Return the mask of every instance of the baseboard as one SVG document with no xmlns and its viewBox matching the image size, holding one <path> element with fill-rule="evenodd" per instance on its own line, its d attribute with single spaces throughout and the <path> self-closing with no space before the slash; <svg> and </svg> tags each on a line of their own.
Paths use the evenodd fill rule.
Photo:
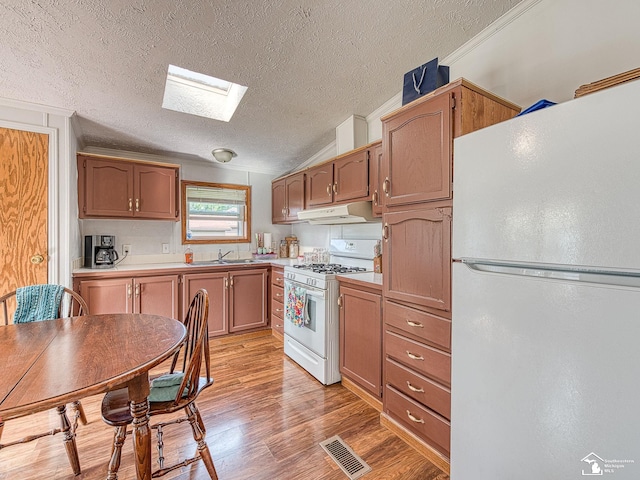
<svg viewBox="0 0 640 480">
<path fill-rule="evenodd" d="M 344 387 L 356 395 L 376 410 L 381 413 L 383 409 L 382 401 L 376 398 L 371 394 L 367 391 L 347 378 L 342 376 L 341 382 Z"/>
<path fill-rule="evenodd" d="M 425 457 L 444 472 L 449 475 L 450 473 L 450 466 L 449 459 L 442 454 L 431 447 L 418 437 L 391 418 L 384 412 L 380 414 L 380 424 L 389 430 Z"/>
</svg>

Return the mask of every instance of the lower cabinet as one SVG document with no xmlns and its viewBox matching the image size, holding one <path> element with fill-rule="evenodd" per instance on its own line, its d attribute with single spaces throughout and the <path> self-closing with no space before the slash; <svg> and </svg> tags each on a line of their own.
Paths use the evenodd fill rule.
<svg viewBox="0 0 640 480">
<path fill-rule="evenodd" d="M 382 306 L 381 293 L 362 287 L 357 287 L 351 284 L 344 285 L 341 279 L 339 302 L 340 310 L 339 316 L 340 330 L 339 343 L 340 373 L 378 399 L 382 399 Z"/>
<path fill-rule="evenodd" d="M 384 308 L 384 366 L 385 386 L 383 408 L 387 415 L 416 435 L 436 451 L 448 458 L 450 450 L 451 382 L 451 320 L 426 311 L 385 299 Z"/>
<path fill-rule="evenodd" d="M 160 276 L 114 278 L 79 281 L 78 290 L 80 294 L 86 301 L 91 314 L 125 313 L 141 313 L 161 315 L 172 318 L 179 318 L 178 299 L 178 291 L 179 275 L 162 275 Z"/>
<path fill-rule="evenodd" d="M 206 289 L 209 295 L 209 311 L 208 324 L 210 337 L 266 327 L 268 322 L 267 307 L 267 287 L 268 269 L 243 269 L 234 271 L 186 274 L 183 277 L 183 315 L 186 314 L 190 300 L 200 288 Z"/>
<path fill-rule="evenodd" d="M 271 327 L 276 336 L 284 336 L 284 267 L 272 267 L 271 294 L 271 305 L 270 309 L 271 313 Z"/>
</svg>

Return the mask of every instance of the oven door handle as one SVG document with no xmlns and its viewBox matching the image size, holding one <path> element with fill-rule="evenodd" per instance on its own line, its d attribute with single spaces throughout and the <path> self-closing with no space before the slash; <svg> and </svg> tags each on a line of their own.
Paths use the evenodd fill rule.
<svg viewBox="0 0 640 480">
<path fill-rule="evenodd" d="M 318 289 L 312 289 L 308 286 L 304 284 L 285 280 L 285 289 L 287 290 L 293 287 L 298 287 L 304 289 L 307 296 L 318 298 L 325 298 L 325 291 Z"/>
<path fill-rule="evenodd" d="M 320 290 L 312 290 L 306 289 L 306 295 L 308 296 L 320 298 L 325 298 L 325 292 Z"/>
</svg>

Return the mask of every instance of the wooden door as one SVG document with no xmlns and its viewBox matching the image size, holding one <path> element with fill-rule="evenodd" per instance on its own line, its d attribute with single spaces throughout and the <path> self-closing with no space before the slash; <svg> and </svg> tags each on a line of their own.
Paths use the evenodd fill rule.
<svg viewBox="0 0 640 480">
<path fill-rule="evenodd" d="M 228 333 L 228 272 L 213 273 L 187 274 L 183 276 L 183 305 L 182 310 L 183 318 L 185 317 L 190 303 L 197 290 L 202 288 L 206 290 L 209 296 L 209 304 L 208 325 L 209 337 L 224 335 Z"/>
<path fill-rule="evenodd" d="M 131 277 L 125 278 L 108 279 L 90 280 L 81 280 L 79 286 L 79 293 L 87 303 L 90 314 L 132 313 L 133 313 L 133 283 Z"/>
<path fill-rule="evenodd" d="M 385 190 L 384 205 L 388 207 L 418 203 L 434 200 L 451 198 L 452 166 L 452 92 L 446 92 L 428 101 L 419 104 L 387 119 L 383 124 L 383 139 L 384 159 L 382 172 Z"/>
<path fill-rule="evenodd" d="M 290 222 L 298 221 L 297 213 L 305 208 L 305 177 L 304 172 L 296 175 L 286 178 L 286 220 Z"/>
<path fill-rule="evenodd" d="M 134 213 L 133 165 L 129 163 L 78 155 L 79 194 L 82 206 L 80 210 L 80 218 L 91 216 L 112 217 L 132 217 Z"/>
<path fill-rule="evenodd" d="M 284 223 L 286 220 L 286 179 L 282 179 L 272 183 L 272 223 Z"/>
<path fill-rule="evenodd" d="M 0 294 L 6 293 L 24 285 L 47 283 L 48 277 L 48 135 L 18 130 L 0 128 L 0 259 L 1 263 Z"/>
<path fill-rule="evenodd" d="M 177 197 L 176 193 L 178 188 L 177 184 L 178 178 L 176 169 L 171 167 L 166 167 L 151 165 L 134 165 L 134 216 L 144 218 L 169 219 L 178 220 Z"/>
<path fill-rule="evenodd" d="M 333 201 L 333 163 L 326 163 L 322 165 L 310 168 L 306 173 L 306 189 L 305 194 L 306 204 L 306 208 L 315 207 L 331 204 Z"/>
<path fill-rule="evenodd" d="M 451 208 L 432 208 L 392 213 L 384 213 L 383 218 L 383 281 L 385 298 L 433 308 L 445 311 L 451 310 Z"/>
<path fill-rule="evenodd" d="M 179 319 L 178 302 L 178 275 L 163 275 L 159 276 L 134 278 L 134 312 L 139 313 L 152 314 L 165 316 L 170 318 Z"/>
<path fill-rule="evenodd" d="M 334 160 L 334 202 L 343 202 L 361 200 L 368 200 L 369 190 L 369 150 L 362 150 L 338 159 Z"/>
<path fill-rule="evenodd" d="M 268 277 L 266 269 L 251 269 L 249 270 L 243 270 L 233 271 L 229 273 L 229 302 L 230 324 L 229 329 L 230 333 L 267 326 L 267 279 Z"/>
<path fill-rule="evenodd" d="M 376 396 L 380 398 L 382 394 L 382 342 L 381 295 L 357 289 L 340 286 L 340 372 Z"/>
<path fill-rule="evenodd" d="M 381 174 L 383 151 L 381 142 L 370 149 L 369 170 L 369 185 L 370 196 L 372 203 L 372 214 L 377 217 L 382 217 L 382 199 L 381 195 L 383 195 Z"/>
</svg>

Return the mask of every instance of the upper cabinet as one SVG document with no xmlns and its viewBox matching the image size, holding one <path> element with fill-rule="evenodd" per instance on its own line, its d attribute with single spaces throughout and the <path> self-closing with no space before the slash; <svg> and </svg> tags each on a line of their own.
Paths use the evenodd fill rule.
<svg viewBox="0 0 640 480">
<path fill-rule="evenodd" d="M 178 197 L 179 165 L 153 164 L 78 153 L 78 197 L 80 218 L 125 218 L 170 220 L 177 221 L 179 217 Z"/>
<path fill-rule="evenodd" d="M 305 199 L 305 174 L 301 172 L 296 174 L 277 180 L 272 183 L 272 223 L 289 223 L 298 221 L 297 212 L 304 209 Z"/>
<path fill-rule="evenodd" d="M 368 146 L 353 151 L 338 157 L 332 161 L 312 167 L 307 170 L 306 187 L 306 208 L 319 207 L 335 203 L 342 203 L 361 200 L 369 200 L 369 161 L 372 149 Z"/>
<path fill-rule="evenodd" d="M 411 103 L 383 118 L 383 149 L 380 173 L 383 193 L 381 197 L 383 208 L 391 208 L 438 200 L 452 199 L 452 170 L 453 138 L 511 118 L 519 112 L 519 107 L 487 92 L 463 79 L 459 79 L 433 93 Z"/>
</svg>

